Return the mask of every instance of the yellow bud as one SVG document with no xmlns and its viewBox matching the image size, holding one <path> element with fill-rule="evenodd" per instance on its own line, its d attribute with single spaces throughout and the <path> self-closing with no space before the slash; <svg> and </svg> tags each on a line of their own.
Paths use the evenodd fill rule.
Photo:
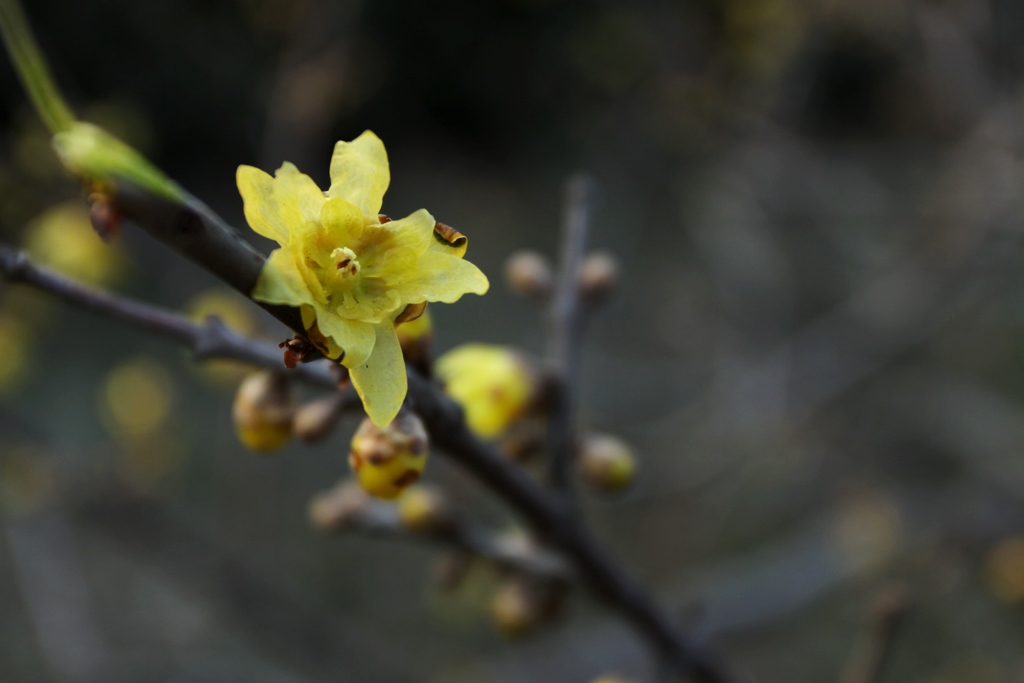
<svg viewBox="0 0 1024 683">
<path fill-rule="evenodd" d="M 466 344 L 455 348 L 438 358 L 435 368 L 436 375 L 444 385 L 446 393 L 464 408 L 468 426 L 482 438 L 493 438 L 500 435 L 527 410 L 535 394 L 538 383 L 537 374 L 522 356 L 506 347 L 480 344 Z"/>
<path fill-rule="evenodd" d="M 490 603 L 490 614 L 499 631 L 506 637 L 511 639 L 523 637 L 554 615 L 554 594 L 536 581 L 517 575 L 504 581 L 494 594 Z"/>
<path fill-rule="evenodd" d="M 553 276 L 552 269 L 547 259 L 539 253 L 529 250 L 521 250 L 513 253 L 508 258 L 505 265 L 505 274 L 508 285 L 514 292 L 530 298 L 539 299 L 544 299 L 551 295 L 553 287 Z"/>
<path fill-rule="evenodd" d="M 397 509 L 400 520 L 405 527 L 413 531 L 421 533 L 441 533 L 452 528 L 454 521 L 452 511 L 445 497 L 439 489 L 426 485 L 417 485 L 411 487 L 397 499 Z"/>
<path fill-rule="evenodd" d="M 597 490 L 604 492 L 614 492 L 626 487 L 633 479 L 636 467 L 636 460 L 631 448 L 619 438 L 610 435 L 594 434 L 585 438 L 579 452 L 579 466 L 582 477 Z"/>
<path fill-rule="evenodd" d="M 340 418 L 343 405 L 340 392 L 329 396 L 303 405 L 295 412 L 292 423 L 293 434 L 306 442 L 315 442 L 323 439 L 331 432 Z"/>
<path fill-rule="evenodd" d="M 233 417 L 236 434 L 241 442 L 250 450 L 264 452 L 276 450 L 284 446 L 290 437 L 292 428 L 293 405 L 287 381 L 281 374 L 262 371 L 251 375 L 241 383 L 236 393 L 233 408 Z"/>
<path fill-rule="evenodd" d="M 359 485 L 350 480 L 343 480 L 331 489 L 315 495 L 311 500 L 308 507 L 309 521 L 317 528 L 324 531 L 340 531 L 354 517 L 362 513 L 366 508 L 369 498 Z"/>
<path fill-rule="evenodd" d="M 596 252 L 587 256 L 582 262 L 578 275 L 578 284 L 581 297 L 588 302 L 596 303 L 606 298 L 613 290 L 617 284 L 619 277 L 619 269 L 618 260 L 610 252 Z"/>
<path fill-rule="evenodd" d="M 369 418 L 365 418 L 352 439 L 349 463 L 363 489 L 374 496 L 388 500 L 396 498 L 402 491 L 419 479 L 426 464 L 428 444 L 426 430 L 418 417 L 408 411 L 404 411 L 385 427 L 377 427 Z"/>
</svg>

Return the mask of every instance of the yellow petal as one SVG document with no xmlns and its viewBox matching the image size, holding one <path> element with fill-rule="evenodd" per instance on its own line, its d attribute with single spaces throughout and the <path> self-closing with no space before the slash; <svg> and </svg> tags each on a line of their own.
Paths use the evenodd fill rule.
<svg viewBox="0 0 1024 683">
<path fill-rule="evenodd" d="M 382 228 L 393 234 L 395 241 L 405 247 L 411 249 L 417 257 L 429 249 L 434 241 L 433 227 L 435 223 L 433 216 L 425 209 L 421 209 L 406 217 L 383 224 Z"/>
<path fill-rule="evenodd" d="M 364 221 L 363 215 L 359 208 L 342 197 L 330 197 L 323 205 L 319 219 L 326 233 L 330 235 L 333 245 L 345 246 L 354 244 L 363 233 Z"/>
<path fill-rule="evenodd" d="M 375 326 L 362 321 L 343 318 L 317 303 L 314 308 L 318 328 L 323 335 L 329 338 L 344 350 L 344 364 L 349 367 L 365 362 L 375 348 Z"/>
<path fill-rule="evenodd" d="M 456 256 L 433 250 L 429 250 L 419 258 L 416 273 L 412 277 L 394 286 L 403 302 L 416 303 L 423 301 L 436 301 L 451 303 L 459 299 L 463 294 L 470 293 L 481 295 L 487 292 L 489 285 L 488 279 L 475 265 Z"/>
<path fill-rule="evenodd" d="M 285 248 L 273 250 L 264 265 L 251 295 L 254 300 L 266 303 L 296 306 L 314 303 L 313 297 L 297 267 L 292 254 Z"/>
<path fill-rule="evenodd" d="M 257 234 L 276 241 L 280 244 L 287 244 L 289 231 L 278 211 L 273 194 L 273 178 L 263 171 L 254 167 L 242 165 L 238 167 L 236 177 L 238 188 L 243 199 L 245 217 L 248 224 Z"/>
<path fill-rule="evenodd" d="M 357 365 L 348 365 L 352 382 L 363 403 L 364 409 L 375 425 L 382 426 L 388 424 L 398 414 L 407 393 L 407 381 L 405 365 L 401 350 L 393 324 L 388 322 L 375 326 L 376 340 L 372 354 L 364 363 Z"/>
<path fill-rule="evenodd" d="M 289 234 L 294 237 L 305 231 L 318 229 L 322 209 L 326 201 L 322 191 L 310 177 L 302 173 L 292 163 L 286 162 L 275 172 L 274 185 L 274 195 L 281 218 L 289 228 Z"/>
<path fill-rule="evenodd" d="M 327 196 L 344 198 L 360 209 L 364 215 L 375 217 L 379 214 L 384 196 L 390 181 L 389 165 L 384 145 L 378 137 L 370 131 L 366 131 L 351 142 L 340 141 L 336 144 L 330 167 L 331 185 Z"/>
<path fill-rule="evenodd" d="M 325 201 L 323 194 L 312 179 L 298 171 L 294 165 L 286 162 L 276 173 L 274 179 L 261 170 L 248 166 L 239 166 L 236 176 L 239 190 L 243 198 L 246 220 L 254 231 L 283 245 L 288 244 L 291 238 L 311 229 L 318 229 L 321 208 Z"/>
</svg>

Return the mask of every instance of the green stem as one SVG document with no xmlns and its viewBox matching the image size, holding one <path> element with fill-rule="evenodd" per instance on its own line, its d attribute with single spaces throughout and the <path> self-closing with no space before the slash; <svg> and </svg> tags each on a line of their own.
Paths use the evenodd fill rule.
<svg viewBox="0 0 1024 683">
<path fill-rule="evenodd" d="M 38 113 L 53 134 L 69 130 L 74 121 L 74 116 L 57 88 L 48 66 L 33 36 L 20 6 L 17 0 L 0 0 L 0 34 L 20 80 L 28 93 Z"/>
</svg>

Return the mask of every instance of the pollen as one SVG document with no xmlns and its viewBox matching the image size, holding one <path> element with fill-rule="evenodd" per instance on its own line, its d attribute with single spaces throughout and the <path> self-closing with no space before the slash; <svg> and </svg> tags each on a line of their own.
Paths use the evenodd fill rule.
<svg viewBox="0 0 1024 683">
<path fill-rule="evenodd" d="M 340 275 L 355 276 L 359 271 L 361 267 L 354 251 L 347 247 L 341 247 L 333 250 L 331 256 L 335 263 Z"/>
</svg>

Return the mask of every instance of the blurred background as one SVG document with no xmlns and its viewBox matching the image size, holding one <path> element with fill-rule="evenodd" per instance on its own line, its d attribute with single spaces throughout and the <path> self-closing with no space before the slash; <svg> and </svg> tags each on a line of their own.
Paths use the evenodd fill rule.
<svg viewBox="0 0 1024 683">
<path fill-rule="evenodd" d="M 126 139 L 232 223 L 244 227 L 234 170 L 241 162 L 272 170 L 288 159 L 325 187 L 332 144 L 372 128 L 386 143 L 393 173 L 384 211 L 398 217 L 422 207 L 470 236 L 469 257 L 492 278 L 491 293 L 433 309 L 437 352 L 467 341 L 511 344 L 539 354 L 544 337 L 540 312 L 502 286 L 502 263 L 511 250 L 528 247 L 555 254 L 564 180 L 573 170 L 587 170 L 599 184 L 592 243 L 621 257 L 622 287 L 593 323 L 583 355 L 582 427 L 617 433 L 636 447 L 641 465 L 634 487 L 614 499 L 582 498 L 597 533 L 697 633 L 711 637 L 757 682 L 839 681 L 871 626 L 871 605 L 895 580 L 913 601 L 882 680 L 930 683 L 1024 682 L 1024 194 L 1024 5 L 1013 0 L 499 0 L 421 3 L 345 0 L 34 0 L 24 8 L 75 110 Z M 247 453 L 232 435 L 230 407 L 239 367 L 198 367 L 173 345 L 17 287 L 0 287 L 0 679 L 7 681 L 274 681 L 575 682 L 615 670 L 645 683 L 658 676 L 645 647 L 624 624 L 574 590 L 560 619 L 520 642 L 508 643 L 490 625 L 486 604 L 499 579 L 481 568 L 450 593 L 432 579 L 440 551 L 426 545 L 318 534 L 307 521 L 307 500 L 343 477 L 352 417 L 321 447 L 293 446 L 273 459 Z M 70 275 L 197 316 L 214 310 L 238 328 L 277 341 L 287 336 L 270 318 L 130 225 L 110 248 L 90 232 L 80 191 L 58 165 L 7 61 L 0 68 L 0 237 Z M 513 528 L 518 520 L 437 454 L 425 478 L 445 487 L 469 518 L 495 529 Z"/>
</svg>

